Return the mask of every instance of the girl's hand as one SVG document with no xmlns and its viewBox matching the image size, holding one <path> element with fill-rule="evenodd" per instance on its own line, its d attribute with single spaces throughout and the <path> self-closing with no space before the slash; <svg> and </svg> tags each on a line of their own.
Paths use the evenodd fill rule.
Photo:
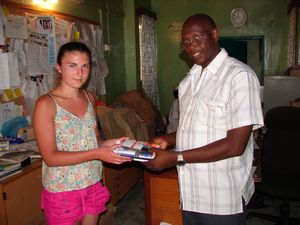
<svg viewBox="0 0 300 225">
<path fill-rule="evenodd" d="M 101 147 L 110 147 L 114 145 L 119 144 L 119 145 L 126 140 L 130 138 L 128 137 L 120 137 L 122 138 L 115 139 L 111 139 L 107 140 L 102 143 Z"/>
<path fill-rule="evenodd" d="M 125 162 L 129 162 L 133 160 L 129 157 L 121 156 L 114 152 L 114 148 L 115 149 L 121 146 L 120 144 L 113 144 L 112 146 L 104 146 L 102 145 L 99 149 L 99 154 L 102 154 L 99 157 L 100 160 L 108 163 L 117 164 L 121 164 Z M 115 141 L 120 139 L 112 139 L 107 141 L 109 142 L 112 140 L 114 140 L 114 143 L 117 142 Z"/>
</svg>

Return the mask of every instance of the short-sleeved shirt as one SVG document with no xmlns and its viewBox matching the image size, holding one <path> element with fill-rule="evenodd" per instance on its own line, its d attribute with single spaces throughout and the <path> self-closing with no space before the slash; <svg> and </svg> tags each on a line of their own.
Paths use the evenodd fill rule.
<svg viewBox="0 0 300 225">
<path fill-rule="evenodd" d="M 188 74 L 182 81 L 179 86 L 180 117 L 179 126 L 177 132 L 177 141 L 176 145 L 177 151 L 182 151 L 200 147 L 224 138 L 229 130 L 249 125 L 254 125 L 253 129 L 257 129 L 263 125 L 263 118 L 260 97 L 260 86 L 257 78 L 254 72 L 250 67 L 229 56 L 223 48 L 214 59 L 203 71 L 200 65 L 194 65 Z M 208 163 L 193 163 L 178 167 L 182 208 L 184 210 L 211 214 L 224 215 L 233 214 L 242 212 L 242 196 L 247 203 L 250 199 L 254 191 L 254 185 L 251 173 L 253 154 L 253 140 L 252 134 L 243 155 Z"/>
<path fill-rule="evenodd" d="M 88 101 L 88 107 L 85 115 L 81 118 L 77 117 L 60 106 L 57 103 L 52 95 L 48 94 L 55 102 L 57 108 L 54 120 L 55 126 L 56 143 L 58 151 L 70 151 L 74 152 L 79 151 L 85 151 L 91 149 L 97 148 L 98 146 L 95 130 L 96 128 L 96 122 L 95 111 L 87 95 Z M 102 176 L 102 162 L 99 160 L 93 160 L 70 166 L 48 167 L 43 161 L 42 172 L 42 181 L 44 188 L 51 192 L 59 192 L 82 189 L 92 185 L 99 181 Z"/>
</svg>

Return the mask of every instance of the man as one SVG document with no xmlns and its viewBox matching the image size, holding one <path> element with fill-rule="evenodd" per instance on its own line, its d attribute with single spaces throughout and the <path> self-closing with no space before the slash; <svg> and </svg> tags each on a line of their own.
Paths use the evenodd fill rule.
<svg viewBox="0 0 300 225">
<path fill-rule="evenodd" d="M 144 165 L 152 170 L 160 170 L 177 165 L 184 225 L 246 225 L 244 207 L 249 201 L 254 191 L 254 185 L 251 173 L 251 169 L 253 157 L 253 144 L 252 131 L 264 125 L 260 100 L 260 85 L 254 72 L 251 68 L 239 61 L 228 56 L 227 52 L 218 46 L 218 30 L 214 21 L 206 14 L 195 14 L 187 19 L 183 25 L 181 35 L 181 44 L 183 49 L 195 64 L 187 75 L 181 82 L 179 86 L 179 97 L 180 117 L 179 126 L 176 133 L 160 136 L 153 139 L 154 143 L 160 144 L 161 148 L 165 149 L 172 145 L 176 144 L 176 152 L 157 150 L 157 157 Z"/>
</svg>

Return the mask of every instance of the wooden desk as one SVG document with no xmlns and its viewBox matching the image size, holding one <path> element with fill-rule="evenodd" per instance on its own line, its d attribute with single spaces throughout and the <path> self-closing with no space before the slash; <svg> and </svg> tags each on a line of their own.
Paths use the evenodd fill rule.
<svg viewBox="0 0 300 225">
<path fill-rule="evenodd" d="M 43 221 L 42 212 L 40 206 L 41 191 L 42 187 L 41 180 L 41 160 L 38 160 L 23 168 L 23 171 L 19 173 L 6 178 L 0 181 L 0 225 L 21 225 L 38 224 Z"/>
<path fill-rule="evenodd" d="M 158 225 L 162 222 L 166 222 L 175 225 L 182 225 L 182 219 L 180 206 L 179 199 L 179 193 L 177 172 L 176 168 L 175 168 L 162 172 L 152 172 L 144 171 L 145 203 L 146 225 Z"/>
</svg>

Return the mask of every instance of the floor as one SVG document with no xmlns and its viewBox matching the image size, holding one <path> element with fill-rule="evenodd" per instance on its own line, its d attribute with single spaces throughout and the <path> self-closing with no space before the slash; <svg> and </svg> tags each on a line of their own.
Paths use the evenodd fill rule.
<svg viewBox="0 0 300 225">
<path fill-rule="evenodd" d="M 121 200 L 117 206 L 115 216 L 115 225 L 145 225 L 144 200 L 144 191 L 143 180 L 140 180 L 126 196 Z M 261 219 L 255 217 L 247 218 L 247 225 L 273 225 L 274 223 Z M 250 211 L 270 213 L 274 215 L 278 215 L 279 211 L 275 208 L 269 207 L 270 208 L 254 209 L 250 209 Z M 291 214 L 294 216 L 300 217 L 300 205 L 292 204 Z M 267 199 L 265 204 L 268 204 L 268 201 L 272 201 Z"/>
<path fill-rule="evenodd" d="M 144 200 L 144 188 L 143 181 L 142 179 L 137 182 L 137 183 L 126 195 L 118 204 L 116 209 L 115 218 L 115 225 L 145 225 L 146 223 L 144 209 L 145 211 Z"/>
</svg>

